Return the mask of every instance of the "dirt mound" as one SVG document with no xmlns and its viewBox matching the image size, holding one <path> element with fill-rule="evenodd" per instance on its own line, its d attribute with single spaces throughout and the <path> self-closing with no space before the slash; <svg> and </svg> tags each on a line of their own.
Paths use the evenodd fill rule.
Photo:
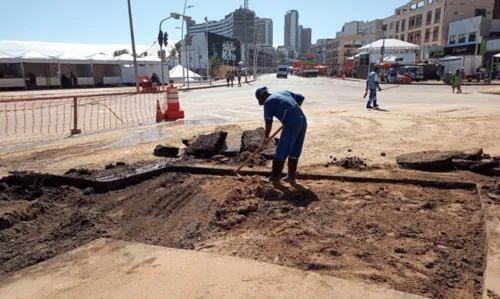
<svg viewBox="0 0 500 299">
<path fill-rule="evenodd" d="M 335 166 L 341 167 L 345 169 L 350 169 L 365 170 L 369 168 L 365 161 L 358 157 L 349 157 L 338 159 L 335 157 L 331 157 L 331 161 L 324 165 L 326 166 L 324 167 Z"/>
<path fill-rule="evenodd" d="M 84 194 L 82 190 L 67 187 L 44 188 L 42 196 L 30 201 L 22 199 L 30 193 L 23 193 L 15 200 L 0 201 L 2 211 L 12 211 L 2 214 L 3 223 L 8 223 L 0 232 L 0 275 L 28 266 L 72 249 L 99 237 L 107 237 L 169 247 L 209 251 L 284 265 L 363 282 L 372 283 L 434 298 L 480 298 L 485 258 L 484 224 L 479 200 L 468 191 L 446 190 L 408 186 L 330 182 L 303 182 L 307 187 L 286 185 L 276 189 L 262 182 L 259 177 L 209 177 L 170 173 L 123 190 L 102 194 Z M 15 189 L 15 186 L 1 184 L 0 190 Z"/>
</svg>

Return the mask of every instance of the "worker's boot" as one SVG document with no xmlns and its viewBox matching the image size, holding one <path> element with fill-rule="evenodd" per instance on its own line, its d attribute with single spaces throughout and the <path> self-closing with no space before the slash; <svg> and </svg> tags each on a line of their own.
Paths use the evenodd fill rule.
<svg viewBox="0 0 500 299">
<path fill-rule="evenodd" d="M 294 184 L 296 184 L 296 175 L 298 163 L 298 159 L 293 158 L 289 158 L 288 161 L 288 174 L 284 181 L 293 185 Z"/>
<path fill-rule="evenodd" d="M 280 182 L 284 166 L 285 162 L 286 161 L 273 160 L 272 168 L 272 172 L 271 177 L 265 180 L 267 182 L 271 182 L 276 188 L 276 186 L 280 186 L 282 184 Z"/>
<path fill-rule="evenodd" d="M 377 100 L 374 100 L 373 103 L 373 108 L 379 108 L 379 105 L 377 104 Z"/>
</svg>

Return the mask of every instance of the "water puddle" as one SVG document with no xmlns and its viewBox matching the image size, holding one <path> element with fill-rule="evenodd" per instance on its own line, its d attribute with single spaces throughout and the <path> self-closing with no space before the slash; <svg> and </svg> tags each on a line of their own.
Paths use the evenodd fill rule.
<svg viewBox="0 0 500 299">
<path fill-rule="evenodd" d="M 162 130 L 162 127 L 156 126 L 146 130 L 136 131 L 130 135 L 118 141 L 103 147 L 103 149 L 115 148 L 129 146 L 157 141 L 172 136 L 172 132 L 166 132 Z"/>
</svg>

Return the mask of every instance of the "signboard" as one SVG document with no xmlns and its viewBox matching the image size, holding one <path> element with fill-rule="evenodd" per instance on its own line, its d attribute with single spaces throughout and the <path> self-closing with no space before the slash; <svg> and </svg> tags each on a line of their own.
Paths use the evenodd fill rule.
<svg viewBox="0 0 500 299">
<path fill-rule="evenodd" d="M 320 52 L 316 53 L 314 55 L 314 63 L 319 64 L 323 62 L 323 54 Z"/>
<path fill-rule="evenodd" d="M 475 44 L 471 44 L 473 45 L 453 46 L 448 46 L 444 48 L 444 54 L 445 56 L 464 55 L 474 55 L 475 53 L 475 48 L 476 48 Z"/>
</svg>

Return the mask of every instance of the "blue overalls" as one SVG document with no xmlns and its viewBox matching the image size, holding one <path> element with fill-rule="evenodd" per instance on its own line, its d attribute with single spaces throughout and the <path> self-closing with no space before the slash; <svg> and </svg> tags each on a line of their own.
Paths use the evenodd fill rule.
<svg viewBox="0 0 500 299">
<path fill-rule="evenodd" d="M 307 120 L 299 105 L 304 100 L 304 96 L 287 91 L 280 91 L 274 93 L 267 98 L 264 104 L 264 116 L 266 124 L 269 125 L 273 123 L 273 117 L 275 117 L 281 121 L 284 126 L 277 148 L 275 159 L 279 161 L 285 161 L 288 157 L 298 159 L 301 155 L 307 127 Z"/>
</svg>

